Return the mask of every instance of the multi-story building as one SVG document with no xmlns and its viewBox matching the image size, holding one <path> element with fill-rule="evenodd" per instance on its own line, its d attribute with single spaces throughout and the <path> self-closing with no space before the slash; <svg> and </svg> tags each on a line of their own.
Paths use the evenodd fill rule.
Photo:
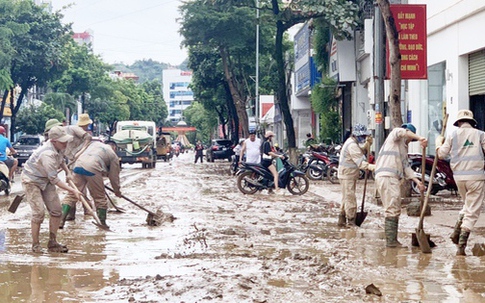
<svg viewBox="0 0 485 303">
<path fill-rule="evenodd" d="M 162 86 L 163 96 L 167 106 L 168 112 L 167 120 L 176 123 L 183 120 L 183 111 L 192 104 L 194 100 L 193 93 L 189 87 L 192 77 L 192 71 L 183 71 L 179 69 L 167 69 L 163 71 L 163 88 Z"/>
</svg>

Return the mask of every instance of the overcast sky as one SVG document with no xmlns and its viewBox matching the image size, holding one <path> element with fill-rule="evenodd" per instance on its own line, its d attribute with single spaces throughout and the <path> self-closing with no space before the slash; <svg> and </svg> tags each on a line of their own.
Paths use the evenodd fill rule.
<svg viewBox="0 0 485 303">
<path fill-rule="evenodd" d="M 104 61 L 108 63 L 119 63 L 132 64 L 135 60 L 151 59 L 160 62 L 178 65 L 187 57 L 187 52 L 179 47 L 182 39 L 178 33 L 179 27 L 177 20 L 180 16 L 178 10 L 180 0 L 51 0 L 54 12 L 73 2 L 73 7 L 63 9 L 64 23 L 73 23 L 72 27 L 75 32 L 83 32 L 90 28 L 94 33 L 94 39 L 93 48 L 95 53 L 101 55 Z"/>
</svg>

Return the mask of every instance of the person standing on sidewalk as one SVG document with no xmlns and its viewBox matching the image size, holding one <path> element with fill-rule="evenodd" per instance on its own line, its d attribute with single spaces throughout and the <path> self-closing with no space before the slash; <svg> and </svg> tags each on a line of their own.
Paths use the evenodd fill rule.
<svg viewBox="0 0 485 303">
<path fill-rule="evenodd" d="M 357 209 L 356 190 L 356 183 L 359 177 L 361 168 L 363 170 L 375 171 L 375 165 L 368 163 L 365 153 L 372 143 L 372 138 L 366 126 L 358 123 L 357 122 L 351 135 L 345 142 L 342 147 L 339 158 L 338 175 L 342 192 L 342 200 L 340 213 L 338 219 L 338 226 L 343 227 L 347 223 L 351 226 L 355 226 L 356 213 Z"/>
<path fill-rule="evenodd" d="M 375 183 L 381 197 L 384 209 L 386 245 L 388 247 L 402 247 L 402 244 L 397 240 L 399 217 L 401 213 L 401 182 L 402 178 L 411 179 L 416 183 L 420 191 L 425 191 L 425 186 L 415 175 L 409 164 L 408 157 L 408 144 L 412 141 L 419 141 L 423 149 L 427 146 L 427 139 L 416 134 L 416 127 L 410 123 L 408 123 L 392 130 L 384 142 L 379 152 L 376 164 L 375 173 Z"/>
<path fill-rule="evenodd" d="M 241 163 L 244 158 L 245 153 L 246 155 L 245 162 L 248 163 L 253 163 L 257 164 L 261 162 L 261 141 L 260 139 L 256 137 L 256 131 L 254 130 L 250 130 L 249 133 L 249 138 L 245 140 L 239 153 L 239 163 Z"/>
<path fill-rule="evenodd" d="M 196 145 L 195 148 L 195 162 L 193 163 L 197 163 L 198 159 L 200 159 L 200 162 L 203 163 L 203 152 L 204 148 L 200 140 L 198 140 Z"/>
<path fill-rule="evenodd" d="M 62 126 L 53 126 L 48 133 L 49 140 L 36 150 L 24 165 L 21 177 L 22 184 L 28 201 L 32 210 L 31 224 L 32 236 L 32 251 L 36 253 L 42 252 L 40 244 L 40 228 L 45 216 L 45 212 L 44 208 L 47 208 L 49 215 L 49 239 L 47 247 L 50 252 L 68 252 L 68 248 L 64 245 L 57 243 L 57 234 L 62 215 L 60 199 L 56 190 L 56 186 L 69 192 L 78 200 L 81 194 L 78 190 L 71 187 L 63 181 L 58 178 L 58 169 L 63 168 L 68 175 L 68 169 L 65 163 L 63 154 L 68 142 L 72 140 L 72 136 L 68 135 Z"/>
<path fill-rule="evenodd" d="M 485 159 L 484 155 L 485 145 L 485 133 L 475 128 L 477 124 L 472 112 L 468 110 L 460 110 L 457 114 L 457 118 L 453 125 L 460 127 L 445 139 L 439 135 L 436 140 L 436 155 L 441 159 L 451 154 L 450 166 L 453 171 L 453 176 L 456 182 L 459 193 L 464 202 L 463 207 L 459 214 L 459 218 L 449 239 L 458 246 L 456 256 L 466 256 L 465 250 L 470 233 L 478 220 L 483 202 L 485 198 L 485 174 L 484 167 Z"/>
<path fill-rule="evenodd" d="M 77 188 L 82 192 L 87 188 L 94 201 L 96 211 L 102 225 L 108 227 L 106 223 L 107 215 L 108 203 L 105 192 L 103 177 L 106 176 L 108 177 L 115 194 L 118 198 L 122 196 L 120 189 L 120 166 L 118 157 L 111 146 L 101 142 L 93 141 L 79 157 L 75 163 L 73 169 L 73 181 Z M 75 205 L 78 200 L 75 195 L 68 193 L 62 201 L 62 214 L 60 227 L 63 228 L 71 207 Z"/>
</svg>

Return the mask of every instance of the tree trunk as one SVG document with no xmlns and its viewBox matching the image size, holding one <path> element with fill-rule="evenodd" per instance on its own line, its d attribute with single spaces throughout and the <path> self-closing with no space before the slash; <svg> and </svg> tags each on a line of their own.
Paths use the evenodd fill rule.
<svg viewBox="0 0 485 303">
<path fill-rule="evenodd" d="M 277 25 L 277 29 L 275 43 L 275 60 L 277 65 L 278 83 L 278 88 L 277 88 L 275 104 L 279 104 L 282 114 L 283 122 L 285 123 L 286 131 L 288 142 L 288 148 L 296 148 L 296 143 L 295 132 L 292 118 L 289 107 L 288 101 L 288 97 L 286 83 L 285 62 L 284 64 L 283 44 L 284 26 L 282 22 L 278 20 Z"/>
<path fill-rule="evenodd" d="M 401 104 L 400 100 L 401 92 L 401 56 L 399 48 L 399 40 L 398 31 L 396 27 L 395 20 L 390 9 L 390 5 L 388 0 L 376 0 L 379 6 L 384 20 L 389 49 L 389 63 L 391 71 L 391 84 L 390 88 L 391 94 L 389 102 L 391 124 L 393 128 L 401 126 L 403 122 L 401 114 Z"/>
<path fill-rule="evenodd" d="M 234 103 L 241 128 L 243 131 L 243 135 L 246 136 L 248 135 L 249 124 L 246 109 L 246 100 L 241 97 L 235 78 L 230 69 L 229 64 L 229 60 L 227 52 L 222 46 L 219 50 L 221 56 L 224 72 L 225 77 L 229 88 L 230 93 L 234 102 Z"/>
</svg>

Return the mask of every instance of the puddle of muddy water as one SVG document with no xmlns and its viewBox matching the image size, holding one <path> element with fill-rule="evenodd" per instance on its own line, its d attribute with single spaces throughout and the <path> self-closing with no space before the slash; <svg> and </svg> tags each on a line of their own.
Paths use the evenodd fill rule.
<svg viewBox="0 0 485 303">
<path fill-rule="evenodd" d="M 371 212 L 361 228 L 340 229 L 335 226 L 338 210 L 338 191 L 319 196 L 310 192 L 302 197 L 276 197 L 261 193 L 247 197 L 238 192 L 227 161 L 193 165 L 193 153 L 183 155 L 169 163 L 159 162 L 155 170 L 144 170 L 135 165 L 123 167 L 122 175 L 123 193 L 151 210 L 162 209 L 178 218 L 172 223 L 152 228 L 145 224 L 146 213 L 123 200 L 115 201 L 127 211 L 122 214 L 108 213 L 108 222 L 113 232 L 100 231 L 92 223 L 89 217 L 78 216 L 75 222 L 66 222 L 66 228 L 59 232 L 59 240 L 70 248 L 69 254 L 30 254 L 29 206 L 21 204 L 15 216 L 0 209 L 0 302 L 125 302 L 129 300 L 140 302 L 282 302 L 314 303 L 323 302 L 485 302 L 485 257 L 454 257 L 455 248 L 447 239 L 449 229 L 442 226 L 433 229 L 432 233 L 438 245 L 429 256 L 420 253 L 419 248 L 386 249 L 380 217 Z M 413 229 L 402 224 L 399 236 L 401 242 L 410 246 Z M 380 289 L 384 296 L 365 295 L 364 287 L 372 283 Z M 43 245 L 47 242 L 47 219 L 41 229 Z M 9 202 L 0 196 L 0 203 L 5 210 Z M 311 186 L 333 186 L 321 181 Z"/>
</svg>

